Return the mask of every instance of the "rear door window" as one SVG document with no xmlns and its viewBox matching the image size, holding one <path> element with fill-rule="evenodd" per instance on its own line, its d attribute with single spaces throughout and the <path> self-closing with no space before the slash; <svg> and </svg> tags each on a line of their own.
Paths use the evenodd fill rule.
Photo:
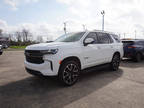
<svg viewBox="0 0 144 108">
<path fill-rule="evenodd" d="M 116 42 L 120 43 L 121 42 L 120 38 L 116 35 L 111 34 L 111 35 L 115 40 Z"/>
<path fill-rule="evenodd" d="M 109 35 L 105 33 L 99 33 L 101 32 L 97 33 L 98 43 L 103 44 L 110 44 L 111 42 Z"/>
</svg>

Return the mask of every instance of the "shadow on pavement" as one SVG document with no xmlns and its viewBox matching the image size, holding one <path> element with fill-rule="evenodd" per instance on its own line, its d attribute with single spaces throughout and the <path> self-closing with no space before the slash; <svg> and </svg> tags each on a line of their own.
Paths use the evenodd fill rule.
<svg viewBox="0 0 144 108">
<path fill-rule="evenodd" d="M 110 71 L 106 66 L 102 66 L 102 67 L 96 69 L 89 72 L 85 72 L 81 74 L 81 77 L 78 83 L 73 86 L 69 87 L 62 86 L 58 81 L 56 78 L 45 78 L 29 77 L 25 79 L 10 83 L 6 85 L 0 86 L 0 107 L 3 108 L 50 108 L 61 108 L 68 104 L 72 103 L 72 102 L 80 99 L 92 93 L 105 86 L 109 84 L 117 79 L 122 76 L 123 72 L 124 71 L 120 69 L 119 71 L 115 72 Z"/>
<path fill-rule="evenodd" d="M 123 67 L 132 68 L 136 68 L 143 67 L 144 65 L 144 60 L 140 62 L 135 62 L 131 59 L 123 59 L 121 63 L 122 68 Z"/>
</svg>

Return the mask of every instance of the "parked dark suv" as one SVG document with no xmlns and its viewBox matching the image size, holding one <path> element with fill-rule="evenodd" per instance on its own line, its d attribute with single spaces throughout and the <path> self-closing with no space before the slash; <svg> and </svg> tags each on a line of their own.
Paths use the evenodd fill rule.
<svg viewBox="0 0 144 108">
<path fill-rule="evenodd" d="M 124 48 L 124 57 L 128 58 L 132 58 L 134 61 L 139 62 L 143 59 L 144 53 L 144 40 L 122 40 Z"/>
</svg>

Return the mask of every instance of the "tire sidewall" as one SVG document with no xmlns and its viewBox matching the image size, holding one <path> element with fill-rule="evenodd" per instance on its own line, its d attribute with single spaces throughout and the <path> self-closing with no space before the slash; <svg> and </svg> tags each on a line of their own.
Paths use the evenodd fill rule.
<svg viewBox="0 0 144 108">
<path fill-rule="evenodd" d="M 121 63 L 120 56 L 119 54 L 114 54 L 113 59 L 112 57 L 111 68 L 113 71 L 117 71 L 119 69 L 120 61 Z M 114 66 L 114 60 L 116 56 L 117 56 L 119 60 L 119 63 L 116 69 Z"/>
<path fill-rule="evenodd" d="M 69 86 L 73 85 L 78 81 L 80 73 L 80 68 L 79 64 L 75 61 L 71 60 L 72 61 L 66 61 L 62 64 L 61 65 L 60 67 L 58 76 L 61 82 L 65 85 Z M 71 83 L 73 84 L 68 84 L 64 81 L 63 77 L 63 73 L 65 68 L 68 64 L 75 64 L 77 66 L 78 70 L 78 77 L 75 82 Z"/>
<path fill-rule="evenodd" d="M 142 57 L 140 53 L 137 53 L 135 59 L 136 62 L 140 62 L 142 59 Z"/>
</svg>

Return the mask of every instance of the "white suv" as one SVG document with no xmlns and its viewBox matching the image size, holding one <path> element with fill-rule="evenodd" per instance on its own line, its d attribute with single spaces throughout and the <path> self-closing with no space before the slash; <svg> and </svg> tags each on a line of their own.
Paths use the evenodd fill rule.
<svg viewBox="0 0 144 108">
<path fill-rule="evenodd" d="M 72 85 L 77 82 L 79 75 L 81 70 L 91 67 L 107 63 L 110 63 L 111 69 L 115 71 L 118 70 L 121 58 L 123 57 L 123 45 L 117 35 L 116 35 L 112 33 L 99 31 L 85 31 L 87 32 L 82 32 L 70 33 L 62 36 L 55 41 L 50 43 L 45 43 L 33 45 L 26 47 L 25 52 L 26 59 L 25 60 L 25 65 L 27 72 L 33 75 L 52 76 L 58 76 L 61 81 L 65 84 L 68 85 Z"/>
</svg>

